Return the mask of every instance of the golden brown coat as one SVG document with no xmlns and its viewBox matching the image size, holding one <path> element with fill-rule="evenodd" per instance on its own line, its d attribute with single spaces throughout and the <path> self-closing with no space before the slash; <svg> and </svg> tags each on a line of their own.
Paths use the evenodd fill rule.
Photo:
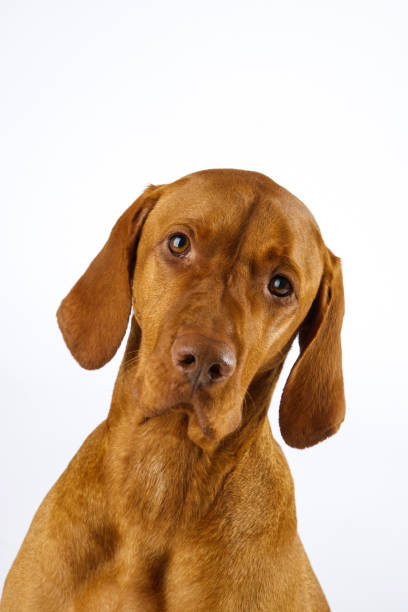
<svg viewBox="0 0 408 612">
<path fill-rule="evenodd" d="M 85 369 L 99 368 L 111 359 L 121 343 L 133 305 L 131 331 L 115 387 L 109 417 L 90 435 L 40 506 L 5 583 L 0 612 L 181 612 L 322 611 L 330 609 L 298 538 L 292 477 L 282 451 L 272 436 L 267 415 L 272 392 L 291 344 L 298 333 L 301 353 L 287 380 L 280 407 L 280 428 L 285 441 L 296 448 L 311 446 L 336 432 L 345 416 L 340 338 L 344 306 L 340 262 L 325 246 L 314 218 L 299 200 L 262 174 L 233 170 L 213 170 L 195 173 L 169 185 L 152 186 L 119 218 L 105 246 L 59 307 L 58 322 L 71 353 Z M 187 341 L 221 355 L 209 383 L 194 384 L 184 371 L 190 366 L 176 360 L 174 346 Z M 294 292 L 284 297 L 270 293 L 270 279 L 278 274 L 289 280 Z M 184 257 L 173 256 L 168 241 L 180 234 L 188 238 L 189 249 Z"/>
</svg>

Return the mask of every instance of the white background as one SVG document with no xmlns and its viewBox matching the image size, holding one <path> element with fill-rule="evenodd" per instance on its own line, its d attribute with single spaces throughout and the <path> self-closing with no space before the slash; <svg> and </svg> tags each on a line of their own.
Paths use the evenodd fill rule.
<svg viewBox="0 0 408 612">
<path fill-rule="evenodd" d="M 106 240 L 114 221 L 149 182 L 166 183 L 195 170 L 216 167 L 234 167 L 264 172 L 301 198 L 316 216 L 327 244 L 343 260 L 347 310 L 343 338 L 348 415 L 339 435 L 305 452 L 283 447 L 295 479 L 300 535 L 334 612 L 408 610 L 407 551 L 407 398 L 406 375 L 407 277 L 406 273 L 408 56 L 406 3 L 393 1 L 192 1 L 36 1 L 1 1 L 1 21 L 1 279 L 0 585 L 4 579 L 38 505 L 89 432 L 106 416 L 123 345 L 114 360 L 99 372 L 81 370 L 65 347 L 54 317 L 59 303 Z M 279 441 L 277 410 L 282 384 L 273 399 L 270 413 L 273 430 Z"/>
</svg>

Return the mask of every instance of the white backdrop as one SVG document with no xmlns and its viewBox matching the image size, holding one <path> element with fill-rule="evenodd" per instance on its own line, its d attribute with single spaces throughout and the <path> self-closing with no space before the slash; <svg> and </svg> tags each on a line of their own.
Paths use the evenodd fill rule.
<svg viewBox="0 0 408 612">
<path fill-rule="evenodd" d="M 123 345 L 114 360 L 99 372 L 82 371 L 69 354 L 56 325 L 55 312 L 61 300 L 106 240 L 114 221 L 149 182 L 162 183 L 203 168 L 231 167 L 263 171 L 301 198 L 316 216 L 327 244 L 343 261 L 347 311 L 343 339 L 348 416 L 339 434 L 314 448 L 299 452 L 282 444 L 295 480 L 300 533 L 314 568 L 335 612 L 407 611 L 407 463 L 406 334 L 407 294 L 406 255 L 408 58 L 406 2 L 400 1 L 205 1 L 17 1 L 3 0 L 0 7 L 1 115 L 1 292 L 0 585 L 5 577 L 38 505 L 89 432 L 106 416 Z M 278 441 L 277 410 L 282 384 L 275 394 L 269 415 Z"/>
</svg>

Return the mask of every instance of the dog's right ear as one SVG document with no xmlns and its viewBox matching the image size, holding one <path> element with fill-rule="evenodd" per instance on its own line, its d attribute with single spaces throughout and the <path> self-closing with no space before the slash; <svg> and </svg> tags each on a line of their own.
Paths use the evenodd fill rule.
<svg viewBox="0 0 408 612">
<path fill-rule="evenodd" d="M 96 369 L 102 367 L 114 356 L 125 334 L 131 309 L 131 294 L 130 281 L 134 266 L 136 248 L 144 221 L 160 195 L 160 187 L 150 186 L 144 192 L 122 215 L 114 226 L 107 242 L 100 252 L 91 263 L 86 271 L 62 302 L 57 313 L 58 324 L 68 347 L 74 358 L 86 369 Z"/>
</svg>

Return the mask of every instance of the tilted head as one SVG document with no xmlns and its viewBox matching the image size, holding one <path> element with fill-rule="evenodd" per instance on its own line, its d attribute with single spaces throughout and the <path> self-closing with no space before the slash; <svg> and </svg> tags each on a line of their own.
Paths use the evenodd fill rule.
<svg viewBox="0 0 408 612">
<path fill-rule="evenodd" d="M 311 446 L 336 432 L 345 416 L 340 337 L 344 306 L 340 261 L 325 246 L 313 216 L 297 198 L 265 176 L 258 173 L 234 170 L 209 170 L 190 175 L 169 185 L 151 186 L 118 220 L 105 246 L 62 303 L 58 312 L 58 321 L 66 342 L 73 355 L 84 368 L 99 368 L 113 357 L 125 333 L 132 304 L 135 321 L 141 330 L 138 358 L 132 371 L 132 384 L 138 406 L 147 417 L 157 416 L 169 410 L 183 410 L 189 415 L 188 436 L 205 449 L 207 440 L 219 441 L 241 425 L 243 401 L 252 382 L 271 371 L 279 372 L 293 339 L 299 332 L 300 354 L 286 383 L 280 406 L 280 428 L 285 441 L 295 447 Z"/>
</svg>

